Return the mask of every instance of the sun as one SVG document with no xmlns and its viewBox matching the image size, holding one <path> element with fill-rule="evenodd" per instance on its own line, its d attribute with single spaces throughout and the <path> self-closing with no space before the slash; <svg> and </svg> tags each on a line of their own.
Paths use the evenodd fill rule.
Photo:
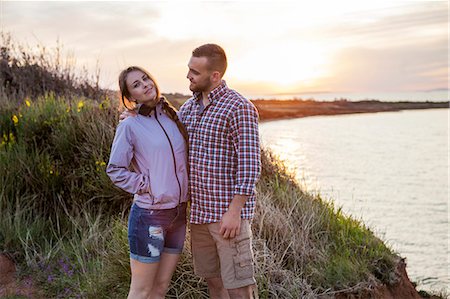
<svg viewBox="0 0 450 299">
<path fill-rule="evenodd" d="M 294 42 L 281 45 L 274 44 L 268 46 L 256 47 L 247 53 L 237 58 L 229 68 L 228 75 L 239 81 L 252 82 L 265 82 L 282 87 L 288 87 L 300 83 L 305 84 L 309 84 L 326 74 L 328 61 L 325 51 L 319 47 L 311 44 L 304 44 Z"/>
</svg>

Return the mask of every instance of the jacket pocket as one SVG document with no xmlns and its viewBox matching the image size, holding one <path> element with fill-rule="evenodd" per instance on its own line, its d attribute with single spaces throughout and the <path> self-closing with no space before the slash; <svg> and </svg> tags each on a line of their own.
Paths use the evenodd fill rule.
<svg viewBox="0 0 450 299">
<path fill-rule="evenodd" d="M 151 185 L 152 183 L 152 179 L 150 173 L 150 169 L 147 169 L 148 185 L 147 191 L 149 195 L 149 199 L 150 199 L 152 205 L 155 204 L 155 198 L 153 194 Z"/>
</svg>

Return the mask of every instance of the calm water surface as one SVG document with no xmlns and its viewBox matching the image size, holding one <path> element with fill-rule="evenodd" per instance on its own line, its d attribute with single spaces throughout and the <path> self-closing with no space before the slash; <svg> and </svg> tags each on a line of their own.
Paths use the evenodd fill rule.
<svg viewBox="0 0 450 299">
<path fill-rule="evenodd" d="M 444 109 L 424 110 L 305 118 L 265 122 L 260 125 L 261 137 L 264 145 L 270 148 L 296 172 L 297 178 L 310 191 L 332 200 L 348 214 L 360 219 L 402 256 L 407 258 L 407 270 L 411 280 L 417 282 L 420 289 L 437 291 L 443 289 L 450 291 L 449 210 L 449 158 L 448 129 L 449 109 Z"/>
</svg>

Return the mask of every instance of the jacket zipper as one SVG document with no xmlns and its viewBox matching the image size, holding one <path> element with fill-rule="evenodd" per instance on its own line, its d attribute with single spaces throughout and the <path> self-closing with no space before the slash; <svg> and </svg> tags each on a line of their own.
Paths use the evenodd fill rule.
<svg viewBox="0 0 450 299">
<path fill-rule="evenodd" d="M 181 202 L 181 194 L 182 196 L 181 186 L 177 172 L 177 167 L 176 160 L 172 143 L 166 131 L 158 119 L 157 115 L 158 111 L 155 110 L 155 118 L 158 123 L 163 131 L 169 143 L 171 150 L 174 163 L 174 171 L 177 181 L 179 189 L 179 199 L 178 206 Z"/>
</svg>

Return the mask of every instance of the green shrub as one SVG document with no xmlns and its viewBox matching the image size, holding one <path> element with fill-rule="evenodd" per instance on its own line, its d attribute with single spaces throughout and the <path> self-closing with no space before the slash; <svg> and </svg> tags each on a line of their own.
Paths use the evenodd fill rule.
<svg viewBox="0 0 450 299">
<path fill-rule="evenodd" d="M 0 167 L 5 170 L 1 184 L 1 195 L 7 198 L 14 198 L 25 194 L 34 197 L 33 203 L 29 203 L 43 215 L 50 216 L 59 210 L 62 201 L 67 208 L 81 208 L 87 204 L 93 204 L 103 208 L 113 214 L 123 212 L 129 204 L 131 196 L 114 187 L 105 173 L 105 169 L 114 132 L 114 126 L 118 118 L 117 112 L 112 109 L 104 109 L 94 102 L 83 99 L 73 102 L 49 94 L 28 105 L 21 105 L 14 111 L 9 110 L 1 113 L 0 136 L 2 136 L 0 154 Z"/>
</svg>

